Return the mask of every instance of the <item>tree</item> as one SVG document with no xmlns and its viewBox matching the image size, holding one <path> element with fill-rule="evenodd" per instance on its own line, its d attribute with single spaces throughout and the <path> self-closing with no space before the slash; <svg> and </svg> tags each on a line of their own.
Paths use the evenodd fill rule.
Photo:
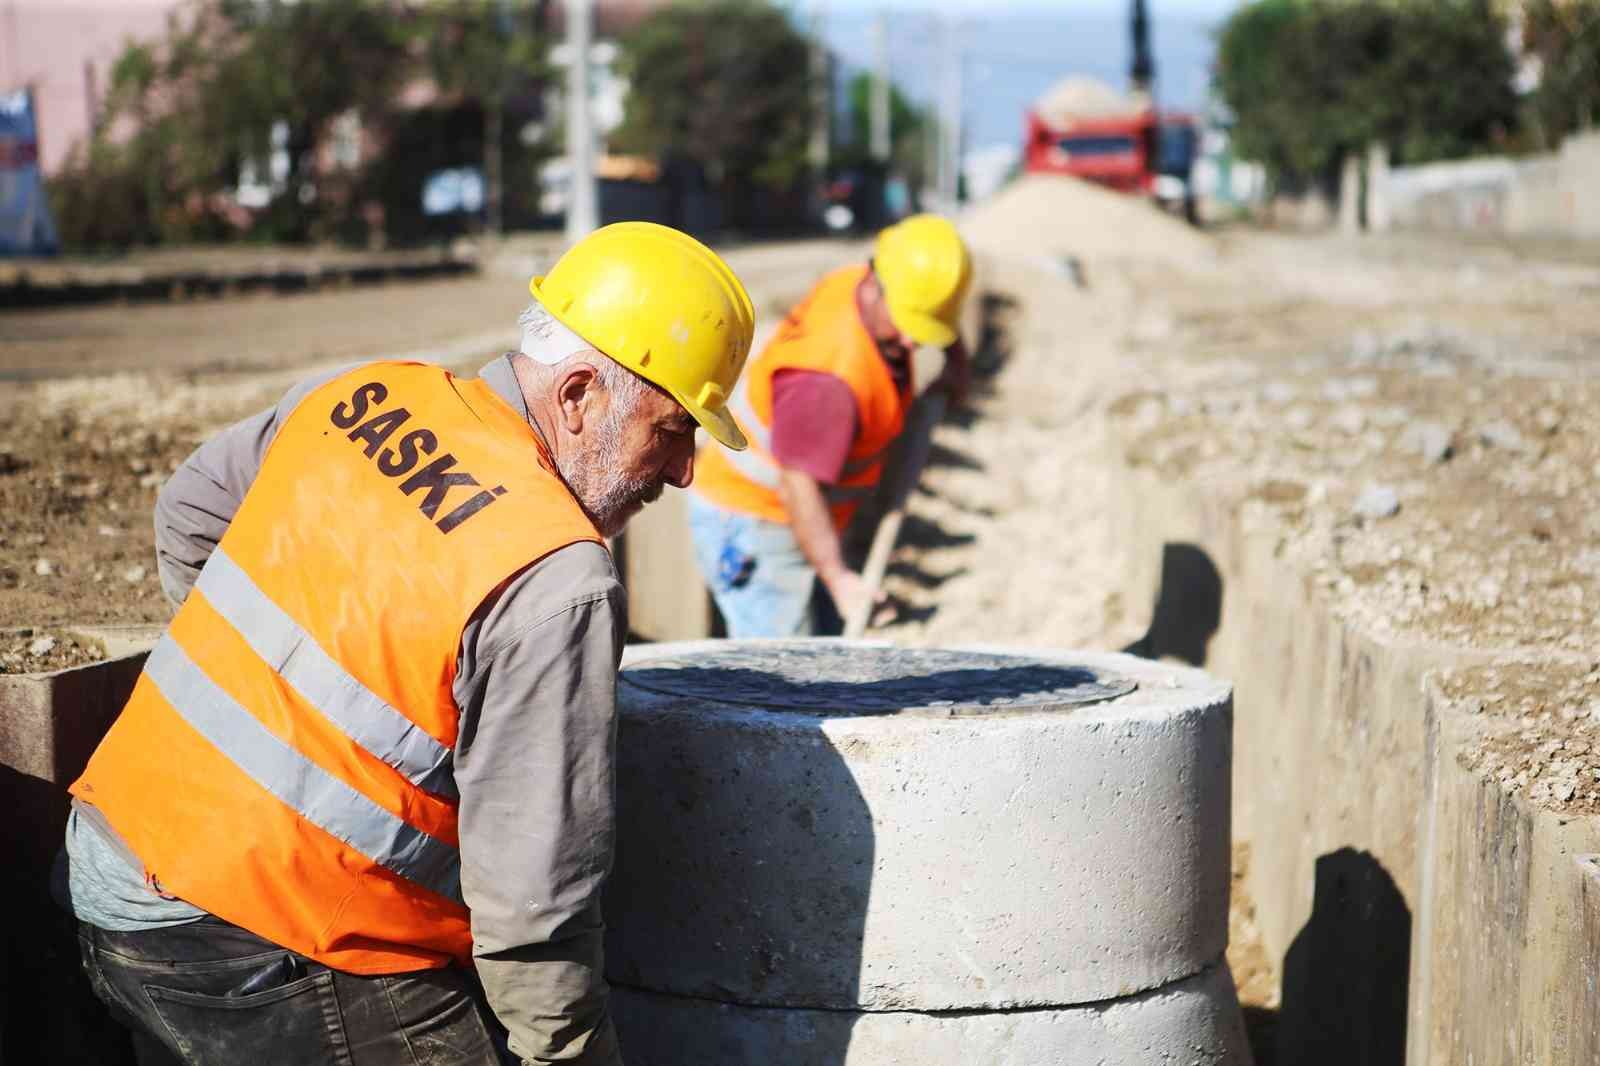
<svg viewBox="0 0 1600 1066">
<path fill-rule="evenodd" d="M 315 3 L 242 0 L 201 0 L 174 13 L 160 46 L 130 45 L 112 69 L 102 127 L 55 186 L 64 236 L 77 245 L 117 245 L 133 242 L 216 239 L 246 228 L 271 239 L 294 240 L 333 236 L 354 199 L 350 176 L 323 173 L 313 152 L 335 117 L 352 112 L 381 123 L 410 67 L 405 33 L 410 17 L 403 0 L 319 0 Z M 275 128 L 287 129 L 288 173 L 262 219 L 242 214 L 230 198 L 245 160 L 270 157 Z M 128 208 L 132 213 L 110 218 L 99 208 L 109 200 Z"/>
<path fill-rule="evenodd" d="M 924 112 L 908 101 L 897 86 L 891 83 L 889 88 L 890 146 L 889 170 L 902 175 L 912 187 L 924 184 L 927 153 L 926 138 L 933 133 Z M 870 130 L 871 100 L 874 76 L 863 72 L 852 78 L 847 86 L 848 122 L 832 152 L 835 160 L 844 166 L 859 166 L 870 162 Z"/>
<path fill-rule="evenodd" d="M 112 72 L 102 127 L 51 187 L 64 239 L 78 247 L 249 236 L 272 240 L 359 239 L 369 233 L 369 208 L 381 204 L 386 236 L 419 236 L 427 229 L 419 205 L 422 180 L 431 170 L 481 161 L 491 194 L 490 220 L 499 218 L 503 162 L 513 168 L 519 193 L 532 198 L 535 156 L 505 117 L 529 117 L 543 71 L 542 0 L 197 0 L 171 17 L 165 41 L 126 48 Z M 280 145 L 287 150 L 288 172 L 272 183 L 271 201 L 261 212 L 244 211 L 232 196 L 247 161 L 265 162 Z M 358 127 L 362 147 L 354 159 L 336 160 L 328 150 L 337 127 Z M 423 108 L 402 104 L 403 88 L 431 83 L 435 102 Z"/>
<path fill-rule="evenodd" d="M 1523 9 L 1523 47 L 1537 61 L 1539 80 L 1528 101 L 1530 123 L 1537 147 L 1548 150 L 1558 144 L 1568 134 L 1593 127 L 1600 110 L 1600 0 L 1527 0 Z"/>
<path fill-rule="evenodd" d="M 785 13 L 767 0 L 704 0 L 656 10 L 623 39 L 619 67 L 630 83 L 623 123 L 611 139 L 621 150 L 656 156 L 665 162 L 678 157 L 699 166 L 737 217 L 741 202 L 755 189 L 782 190 L 792 186 L 806 171 L 811 111 L 808 40 L 791 25 Z"/>
<path fill-rule="evenodd" d="M 1278 176 L 1298 184 L 1326 180 L 1346 154 L 1360 152 L 1373 141 L 1385 142 L 1400 162 L 1417 163 L 1466 155 L 1502 143 L 1517 119 L 1512 60 L 1505 46 L 1506 23 L 1481 0 L 1433 0 L 1427 3 L 1318 0 L 1256 0 L 1238 10 L 1225 24 L 1219 40 L 1217 86 L 1235 116 L 1234 142 L 1242 155 L 1262 161 Z"/>
<path fill-rule="evenodd" d="M 486 228 L 498 233 L 502 223 L 507 100 L 516 88 L 528 86 L 546 73 L 547 36 L 543 33 L 545 0 L 441 0 L 426 11 L 420 32 L 432 77 L 442 92 L 458 94 L 481 103 L 482 116 L 483 171 L 486 189 Z M 531 183 L 533 174 L 517 175 Z"/>
<path fill-rule="evenodd" d="M 320 174 L 313 152 L 334 119 L 351 111 L 378 124 L 392 108 L 403 80 L 409 73 L 407 32 L 415 23 L 401 0 L 318 0 L 314 3 L 243 0 L 220 0 L 223 30 L 201 50 L 176 48 L 173 55 L 189 55 L 193 66 L 175 71 L 169 81 L 192 89 L 194 135 L 215 147 L 217 165 L 236 158 L 241 149 L 259 160 L 270 154 L 273 126 L 286 125 L 289 168 L 284 192 L 271 203 L 272 229 L 281 240 L 332 236 L 333 224 L 318 226 L 331 211 L 354 198 L 349 179 Z"/>
</svg>

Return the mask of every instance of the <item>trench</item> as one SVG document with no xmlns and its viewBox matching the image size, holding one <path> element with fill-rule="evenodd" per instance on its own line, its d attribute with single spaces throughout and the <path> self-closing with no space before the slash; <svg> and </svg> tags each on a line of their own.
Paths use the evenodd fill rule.
<svg viewBox="0 0 1600 1066">
<path fill-rule="evenodd" d="M 1589 526 L 1575 515 L 1585 479 L 1563 473 L 1592 463 L 1597 427 L 1567 414 L 1588 397 L 1587 371 L 1557 345 L 1507 350 L 1532 313 L 1562 305 L 1561 293 L 1520 291 L 1523 306 L 1464 309 L 1431 267 L 1412 267 L 1427 293 L 1375 304 L 1359 316 L 1332 297 L 1319 315 L 1287 291 L 1307 280 L 1289 277 L 1222 311 L 1197 305 L 1224 286 L 1141 267 L 1095 269 L 1091 289 L 1003 253 L 987 257 L 979 330 L 989 365 L 972 418 L 945 424 L 891 573 L 891 592 L 911 607 L 891 636 L 934 642 L 975 625 L 1055 646 L 1121 649 L 1198 664 L 1235 684 L 1233 965 L 1257 1063 L 1596 1062 L 1596 853 L 1600 837 L 1588 759 L 1593 685 L 1587 625 L 1542 600 L 1560 580 L 1520 576 L 1515 553 L 1504 583 L 1529 591 L 1485 607 L 1470 590 L 1504 569 L 1502 543 L 1524 539 L 1564 575 Z M 1399 486 L 1400 517 L 1363 515 L 1361 494 L 1375 484 Z M 1449 446 L 1443 458 L 1419 455 L 1413 423 L 1444 424 Z M 1065 386 L 1039 380 L 1070 357 L 1080 376 Z M 1451 534 L 1486 515 L 1481 544 Z M 1513 456 L 1514 432 L 1529 440 L 1547 435 Z"/>
</svg>

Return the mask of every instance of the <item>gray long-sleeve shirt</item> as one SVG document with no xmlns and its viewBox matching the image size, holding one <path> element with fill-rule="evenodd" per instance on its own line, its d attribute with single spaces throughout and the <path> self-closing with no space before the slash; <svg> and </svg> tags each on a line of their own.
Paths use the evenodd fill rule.
<svg viewBox="0 0 1600 1066">
<path fill-rule="evenodd" d="M 490 1004 L 510 1033 L 512 1050 L 527 1062 L 620 1066 L 602 974 L 602 931 L 598 897 L 611 864 L 614 806 L 615 679 L 626 633 L 626 598 L 607 550 L 584 541 L 562 548 L 529 566 L 480 607 L 462 633 L 453 693 L 461 714 L 453 768 L 458 789 L 462 895 L 470 911 L 476 966 Z M 343 371 L 308 378 L 291 389 L 275 407 L 230 426 L 198 448 L 162 488 L 155 509 L 158 568 L 165 593 L 181 605 L 253 483 L 276 431 L 305 396 Z M 93 839 L 99 819 L 74 817 L 68 829 L 72 904 L 83 921 L 131 929 L 185 920 L 185 905 L 156 898 L 113 849 Z M 479 374 L 501 399 L 526 418 L 528 414 L 508 356 L 489 363 Z"/>
</svg>

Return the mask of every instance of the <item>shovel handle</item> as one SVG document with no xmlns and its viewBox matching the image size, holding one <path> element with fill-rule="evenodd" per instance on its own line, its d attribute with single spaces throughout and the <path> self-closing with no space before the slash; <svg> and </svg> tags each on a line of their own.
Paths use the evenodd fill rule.
<svg viewBox="0 0 1600 1066">
<path fill-rule="evenodd" d="M 890 504 L 877 526 L 862 573 L 867 595 L 845 622 L 844 636 L 851 639 L 861 637 L 868 627 L 892 552 L 897 542 L 907 502 L 918 482 L 929 456 L 933 429 L 943 418 L 948 402 L 947 395 L 940 389 L 925 394 L 914 406 L 910 423 L 903 438 L 904 449 L 889 499 Z"/>
</svg>

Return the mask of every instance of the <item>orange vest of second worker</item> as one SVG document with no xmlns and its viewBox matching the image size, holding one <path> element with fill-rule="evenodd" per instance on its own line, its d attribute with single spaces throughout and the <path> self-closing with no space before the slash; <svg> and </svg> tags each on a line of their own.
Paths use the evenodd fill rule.
<svg viewBox="0 0 1600 1066">
<path fill-rule="evenodd" d="M 888 449 L 903 430 L 913 391 L 897 384 L 861 320 L 855 290 L 866 275 L 866 266 L 840 269 L 826 276 L 780 325 L 771 341 L 748 367 L 729 405 L 751 445 L 740 453 L 710 445 L 698 453 L 693 486 L 704 498 L 726 509 L 787 525 L 790 519 L 778 493 L 779 468 L 772 454 L 772 381 L 780 370 L 820 371 L 837 377 L 848 386 L 856 402 L 857 429 L 838 484 L 820 486 L 836 527 L 842 531 L 861 502 L 877 488 Z"/>
<path fill-rule="evenodd" d="M 358 973 L 403 973 L 470 960 L 472 935 L 462 898 L 452 757 L 460 715 L 452 694 L 462 629 L 491 592 L 538 558 L 578 540 L 601 540 L 527 422 L 485 385 L 419 364 L 389 363 L 364 366 L 310 393 L 281 426 L 240 509 L 144 669 L 129 702 L 71 792 L 100 811 L 164 891 L 267 939 L 340 970 Z"/>
</svg>

